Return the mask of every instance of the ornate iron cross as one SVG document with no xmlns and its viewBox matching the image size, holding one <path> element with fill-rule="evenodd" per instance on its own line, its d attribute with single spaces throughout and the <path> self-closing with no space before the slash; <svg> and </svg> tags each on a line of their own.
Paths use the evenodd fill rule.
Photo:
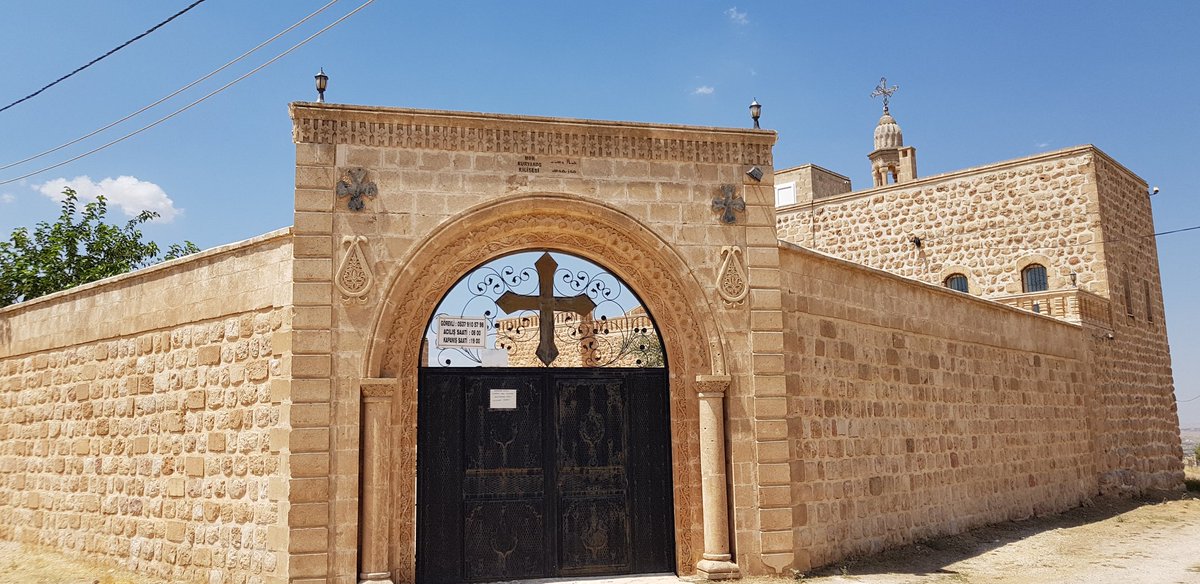
<svg viewBox="0 0 1200 584">
<path fill-rule="evenodd" d="M 723 212 L 721 219 L 724 223 L 731 224 L 736 223 L 736 217 L 735 212 L 744 212 L 746 207 L 744 199 L 736 199 L 736 189 L 734 185 L 727 184 L 721 186 L 723 196 L 712 199 L 712 206 L 713 210 Z"/>
<path fill-rule="evenodd" d="M 870 95 L 873 98 L 883 96 L 883 102 L 884 110 L 887 111 L 890 97 L 899 89 L 898 85 L 894 85 L 888 88 L 886 81 L 886 77 L 881 77 L 880 81 L 874 90 Z"/>
<path fill-rule="evenodd" d="M 374 198 L 377 194 L 377 187 L 375 183 L 365 181 L 367 171 L 363 168 L 352 168 L 345 173 L 351 181 L 340 180 L 336 187 L 336 193 L 338 197 L 349 197 L 348 208 L 354 211 L 361 211 L 365 205 L 362 196 Z"/>
<path fill-rule="evenodd" d="M 520 295 L 507 290 L 495 303 L 508 314 L 521 310 L 537 310 L 539 314 L 539 344 L 535 354 L 547 367 L 555 360 L 559 353 L 554 340 L 554 311 L 572 312 L 585 317 L 590 314 L 597 304 L 585 294 L 568 297 L 554 297 L 553 280 L 558 264 L 548 253 L 544 253 L 535 263 L 539 281 L 539 292 L 538 296 Z"/>
</svg>

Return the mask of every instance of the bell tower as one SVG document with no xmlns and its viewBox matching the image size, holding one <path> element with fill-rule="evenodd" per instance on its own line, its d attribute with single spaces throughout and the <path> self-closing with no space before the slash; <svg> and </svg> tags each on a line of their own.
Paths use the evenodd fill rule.
<svg viewBox="0 0 1200 584">
<path fill-rule="evenodd" d="M 874 187 L 910 181 L 917 178 L 915 147 L 904 147 L 901 129 L 889 111 L 889 98 L 900 88 L 896 86 L 887 87 L 886 78 L 881 78 L 879 84 L 872 93 L 872 97 L 883 96 L 883 113 L 874 131 L 874 150 L 867 156 L 871 162 Z"/>
</svg>

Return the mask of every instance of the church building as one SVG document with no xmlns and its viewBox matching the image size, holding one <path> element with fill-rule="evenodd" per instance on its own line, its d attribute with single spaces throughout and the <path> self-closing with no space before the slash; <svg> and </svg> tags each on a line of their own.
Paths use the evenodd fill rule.
<svg viewBox="0 0 1200 584">
<path fill-rule="evenodd" d="M 1103 493 L 1131 495 L 1182 488 L 1182 459 L 1147 182 L 1090 144 L 924 178 L 886 102 L 868 158 L 874 184 L 857 192 L 845 176 L 812 164 L 776 170 L 773 131 L 307 103 L 290 104 L 296 155 L 293 227 L 0 309 L 0 538 L 85 556 L 176 582 L 279 584 L 445 583 L 649 573 L 722 579 L 801 572 L 847 558 L 992 523 L 1067 510 Z"/>
</svg>

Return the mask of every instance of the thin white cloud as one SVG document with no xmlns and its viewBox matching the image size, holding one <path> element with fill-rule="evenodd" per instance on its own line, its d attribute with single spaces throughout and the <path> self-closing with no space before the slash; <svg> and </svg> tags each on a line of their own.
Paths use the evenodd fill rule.
<svg viewBox="0 0 1200 584">
<path fill-rule="evenodd" d="M 1040 142 L 1035 144 L 1035 148 L 1042 149 L 1047 148 L 1051 144 L 1048 142 Z"/>
<path fill-rule="evenodd" d="M 714 93 L 715 89 L 713 86 L 702 85 L 693 90 L 692 93 L 694 95 L 710 95 Z"/>
<path fill-rule="evenodd" d="M 740 25 L 745 25 L 749 23 L 747 12 L 738 12 L 736 5 L 725 11 L 725 13 L 733 23 Z"/>
<path fill-rule="evenodd" d="M 67 187 L 74 189 L 82 201 L 94 201 L 100 195 L 104 195 L 109 204 L 118 208 L 129 217 L 134 217 L 144 210 L 159 212 L 158 222 L 171 223 L 183 210 L 175 207 L 172 200 L 161 187 L 154 183 L 140 180 L 132 176 L 121 176 L 114 178 L 105 178 L 97 183 L 87 176 L 78 176 L 72 179 L 58 178 L 40 184 L 32 185 L 33 189 L 54 200 L 59 201 L 63 199 L 63 190 Z"/>
<path fill-rule="evenodd" d="M 7 204 L 12 203 L 16 201 L 16 196 L 12 194 L 8 193 L 0 194 L 0 203 Z"/>
</svg>

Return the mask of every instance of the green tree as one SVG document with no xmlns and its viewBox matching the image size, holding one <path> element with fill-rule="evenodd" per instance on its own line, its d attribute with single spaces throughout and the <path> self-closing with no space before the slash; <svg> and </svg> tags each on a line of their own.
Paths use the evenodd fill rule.
<svg viewBox="0 0 1200 584">
<path fill-rule="evenodd" d="M 76 191 L 66 188 L 59 219 L 54 224 L 39 222 L 31 234 L 26 226 L 15 229 L 7 242 L 0 241 L 0 307 L 26 300 L 200 251 L 193 243 L 173 244 L 160 257 L 160 248 L 155 242 L 143 242 L 139 225 L 158 217 L 158 213 L 144 210 L 122 227 L 104 222 L 108 204 L 103 196 L 83 206 L 81 215 Z"/>
</svg>

